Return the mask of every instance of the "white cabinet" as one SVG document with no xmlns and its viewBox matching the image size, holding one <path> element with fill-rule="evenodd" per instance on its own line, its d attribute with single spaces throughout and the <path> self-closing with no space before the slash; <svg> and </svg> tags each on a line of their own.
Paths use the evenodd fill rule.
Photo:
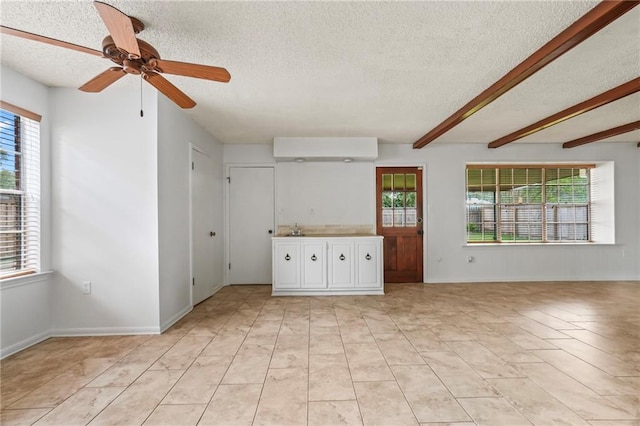
<svg viewBox="0 0 640 426">
<path fill-rule="evenodd" d="M 356 258 L 358 274 L 357 285 L 359 287 L 376 287 L 381 286 L 381 268 L 378 266 L 382 264 L 381 251 L 378 244 L 370 242 L 356 242 Z"/>
<path fill-rule="evenodd" d="M 302 243 L 301 245 L 303 254 L 302 267 L 302 278 L 301 287 L 304 288 L 319 289 L 327 287 L 327 276 L 326 253 L 327 247 L 326 243 Z"/>
<path fill-rule="evenodd" d="M 352 236 L 336 237 L 276 237 L 272 238 L 273 254 L 273 295 L 350 295 L 383 294 L 382 236 L 356 237 Z"/>
<path fill-rule="evenodd" d="M 329 268 L 330 273 L 329 288 L 355 288 L 355 265 L 353 257 L 354 247 L 353 241 L 341 241 L 339 242 L 329 242 L 329 257 L 330 261 Z"/>
<path fill-rule="evenodd" d="M 273 281 L 278 283 L 279 288 L 300 288 L 300 244 L 296 242 L 291 242 L 273 245 Z"/>
</svg>

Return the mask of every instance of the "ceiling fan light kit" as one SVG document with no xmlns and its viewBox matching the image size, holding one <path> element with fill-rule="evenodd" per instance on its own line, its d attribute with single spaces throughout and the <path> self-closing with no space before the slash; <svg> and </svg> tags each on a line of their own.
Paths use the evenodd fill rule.
<svg viewBox="0 0 640 426">
<path fill-rule="evenodd" d="M 192 108 L 197 104 L 192 99 L 162 76 L 162 73 L 184 76 L 220 82 L 230 82 L 230 75 L 226 69 L 212 66 L 173 61 L 162 60 L 157 50 L 150 44 L 136 37 L 144 28 L 144 24 L 138 19 L 127 15 L 116 8 L 106 3 L 94 1 L 95 6 L 109 33 L 102 42 L 102 53 L 93 49 L 8 27 L 0 26 L 1 33 L 66 48 L 107 58 L 119 66 L 109 68 L 80 87 L 79 90 L 92 93 L 100 92 L 127 74 L 138 75 L 182 108 Z"/>
</svg>

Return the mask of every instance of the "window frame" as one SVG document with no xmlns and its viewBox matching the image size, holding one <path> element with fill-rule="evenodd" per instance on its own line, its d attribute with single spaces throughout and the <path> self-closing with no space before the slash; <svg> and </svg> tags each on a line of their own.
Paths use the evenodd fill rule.
<svg viewBox="0 0 640 426">
<path fill-rule="evenodd" d="M 13 168 L 17 185 L 14 189 L 0 188 L 2 195 L 18 195 L 20 199 L 18 208 L 15 214 L 19 229 L 17 228 L 14 233 L 19 234 L 14 245 L 17 249 L 20 257 L 18 267 L 13 267 L 9 269 L 0 269 L 0 279 L 4 280 L 34 274 L 41 272 L 41 219 L 42 206 L 40 202 L 41 189 L 40 176 L 40 124 L 42 117 L 39 115 L 4 101 L 0 101 L 0 109 L 14 116 L 14 134 L 15 148 L 12 152 L 15 158 Z"/>
<path fill-rule="evenodd" d="M 467 245 L 492 245 L 501 244 L 514 245 L 521 244 L 525 245 L 546 244 L 587 244 L 594 243 L 592 228 L 593 219 L 592 212 L 593 199 L 592 194 L 592 177 L 591 170 L 597 166 L 592 163 L 532 163 L 528 164 L 510 163 L 466 163 L 465 168 L 465 240 Z M 484 236 L 484 225 L 486 221 L 482 220 L 482 240 L 470 239 L 470 226 L 475 225 L 470 219 L 470 193 L 482 192 L 483 186 L 479 186 L 479 190 L 470 190 L 469 177 L 469 170 L 479 170 L 495 171 L 494 181 L 487 187 L 493 187 L 493 201 L 486 204 L 493 205 L 494 216 L 491 222 L 494 227 L 495 240 L 486 240 Z M 586 193 L 587 197 L 587 203 L 577 202 L 573 199 L 571 203 L 561 203 L 559 199 L 554 202 L 549 201 L 547 194 L 547 187 L 554 185 L 548 183 L 546 173 L 553 169 L 586 169 L 587 173 Z M 540 178 L 540 202 L 531 202 L 530 198 L 523 202 L 502 202 L 501 194 L 505 185 L 510 186 L 512 191 L 516 188 L 515 169 L 521 169 L 538 170 Z M 539 220 L 533 222 L 503 221 L 503 207 L 513 209 L 515 216 L 518 206 L 528 206 L 539 206 Z M 549 207 L 564 205 L 574 209 L 573 222 L 553 222 L 548 219 Z M 574 234 L 574 239 L 549 239 L 549 224 L 573 224 Z M 517 225 L 529 225 L 528 239 L 517 239 Z M 503 222 L 513 226 L 513 239 L 504 240 Z M 575 239 L 577 225 L 586 225 L 586 239 Z M 586 207 L 586 221 L 578 220 L 575 212 L 576 207 Z M 511 169 L 513 177 L 511 181 L 502 182 L 501 178 L 503 169 Z M 531 239 L 531 224 L 540 228 L 540 239 Z M 523 189 L 528 189 L 532 185 L 528 180 L 529 173 L 527 172 L 527 182 L 523 185 Z M 580 186 L 572 182 L 570 186 L 574 188 Z M 477 203 L 481 205 L 486 203 Z"/>
</svg>

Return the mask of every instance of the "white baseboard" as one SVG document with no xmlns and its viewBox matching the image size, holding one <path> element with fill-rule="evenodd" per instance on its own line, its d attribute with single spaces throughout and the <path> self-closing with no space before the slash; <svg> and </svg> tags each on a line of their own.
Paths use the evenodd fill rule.
<svg viewBox="0 0 640 426">
<path fill-rule="evenodd" d="M 212 296 L 218 292 L 218 291 L 224 287 L 225 287 L 225 284 L 223 283 L 219 283 L 215 288 L 212 294 Z"/>
<path fill-rule="evenodd" d="M 126 335 L 160 334 L 193 310 L 193 306 L 187 306 L 168 320 L 158 327 L 98 327 L 76 328 L 65 328 L 51 329 L 28 338 L 4 348 L 0 349 L 0 359 L 4 358 L 43 341 L 51 337 L 91 336 Z M 212 295 L 224 287 L 224 284 L 219 284 L 214 290 Z"/>
<path fill-rule="evenodd" d="M 7 347 L 0 350 L 0 359 L 2 359 L 27 348 L 43 341 L 51 337 L 51 330 L 46 331 L 30 337 Z"/>
<path fill-rule="evenodd" d="M 384 291 L 381 287 L 377 289 L 345 289 L 338 290 L 334 289 L 320 290 L 278 289 L 272 291 L 272 296 L 341 296 L 384 295 Z"/>
<path fill-rule="evenodd" d="M 162 324 L 161 323 L 160 329 L 160 333 L 162 333 L 194 309 L 193 308 L 192 306 L 187 306 L 170 318 Z"/>
<path fill-rule="evenodd" d="M 156 334 L 160 334 L 160 327 L 93 327 L 91 328 L 80 328 L 58 329 L 52 329 L 50 333 L 50 337 L 88 336 L 122 335 L 133 335 Z"/>
<path fill-rule="evenodd" d="M 163 323 L 160 327 L 161 334 L 173 325 L 186 315 L 193 310 L 193 306 L 187 306 L 179 312 Z M 224 283 L 219 283 L 214 289 L 210 297 L 212 296 L 225 286 Z"/>
</svg>

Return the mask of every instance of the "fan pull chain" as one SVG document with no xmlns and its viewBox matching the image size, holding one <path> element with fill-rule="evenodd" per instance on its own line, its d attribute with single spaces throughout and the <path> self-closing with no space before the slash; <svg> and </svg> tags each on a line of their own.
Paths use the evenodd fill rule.
<svg viewBox="0 0 640 426">
<path fill-rule="evenodd" d="M 141 106 L 140 113 L 140 117 L 143 117 L 144 113 L 143 112 L 143 86 L 142 82 L 143 78 L 141 73 L 140 78 L 140 108 Z"/>
</svg>

